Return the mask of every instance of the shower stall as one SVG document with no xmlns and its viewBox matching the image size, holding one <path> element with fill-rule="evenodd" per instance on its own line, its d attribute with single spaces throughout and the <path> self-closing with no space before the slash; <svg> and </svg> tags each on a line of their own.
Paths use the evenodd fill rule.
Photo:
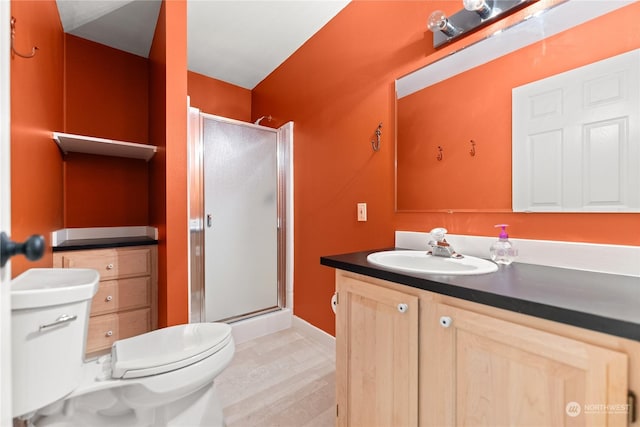
<svg viewBox="0 0 640 427">
<path fill-rule="evenodd" d="M 189 158 L 190 318 L 190 322 L 211 321 L 231 322 L 279 310 L 287 306 L 287 292 L 292 275 L 290 262 L 292 231 L 288 213 L 291 209 L 291 154 L 293 123 L 288 122 L 280 130 L 203 113 L 193 107 L 189 109 Z"/>
</svg>

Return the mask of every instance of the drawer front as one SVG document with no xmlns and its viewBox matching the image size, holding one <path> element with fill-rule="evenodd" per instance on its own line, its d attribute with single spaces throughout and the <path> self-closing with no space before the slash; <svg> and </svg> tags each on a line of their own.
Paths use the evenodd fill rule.
<svg viewBox="0 0 640 427">
<path fill-rule="evenodd" d="M 149 275 L 151 274 L 151 249 L 148 248 L 144 249 L 139 249 L 123 251 L 119 251 L 117 265 L 118 277 L 122 278 Z"/>
<path fill-rule="evenodd" d="M 110 348 L 114 341 L 118 340 L 118 315 L 114 314 L 108 314 L 100 316 L 92 317 L 89 320 L 88 334 L 87 339 L 86 352 L 89 353 Z"/>
<path fill-rule="evenodd" d="M 137 308 L 149 307 L 151 303 L 151 280 L 149 276 L 126 279 L 111 280 L 100 282 L 98 291 L 94 297 L 92 302 L 91 311 L 91 316 L 115 312 L 119 310 L 125 310 Z"/>
<path fill-rule="evenodd" d="M 67 253 L 62 255 L 62 266 L 65 268 L 88 268 L 97 270 L 100 275 L 100 280 L 111 279 L 117 278 L 117 258 L 115 250 L 102 250 L 98 251 L 87 251 Z"/>
<path fill-rule="evenodd" d="M 139 277 L 128 279 L 122 279 L 118 280 L 118 310 L 127 310 L 137 308 L 149 307 L 151 304 L 151 278 L 147 276 L 148 277 Z"/>
<path fill-rule="evenodd" d="M 103 281 L 99 283 L 98 291 L 92 299 L 91 308 L 91 316 L 109 313 L 117 311 L 118 295 L 118 281 L 114 280 L 109 281 Z"/>
<path fill-rule="evenodd" d="M 62 264 L 63 268 L 90 268 L 98 271 L 102 280 L 140 276 L 151 274 L 151 249 L 147 248 L 139 249 L 126 249 L 128 250 L 107 249 L 71 252 L 61 254 Z"/>
<path fill-rule="evenodd" d="M 111 314 L 90 317 L 89 324 L 86 351 L 88 353 L 109 349 L 116 340 L 127 338 L 145 333 L 151 331 L 151 313 L 149 308 Z"/>
<path fill-rule="evenodd" d="M 119 313 L 119 339 L 129 338 L 130 337 L 145 333 L 151 330 L 151 318 L 150 309 L 143 309 L 139 310 L 135 310 Z"/>
</svg>

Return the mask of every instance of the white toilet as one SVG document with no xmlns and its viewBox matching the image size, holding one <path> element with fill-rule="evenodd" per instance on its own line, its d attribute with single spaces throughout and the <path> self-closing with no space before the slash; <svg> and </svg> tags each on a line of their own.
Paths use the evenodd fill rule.
<svg viewBox="0 0 640 427">
<path fill-rule="evenodd" d="M 224 426 L 221 406 L 216 395 L 214 380 L 232 360 L 235 350 L 230 326 L 222 323 L 202 323 L 173 326 L 115 342 L 110 354 L 93 361 L 84 362 L 84 357 L 91 300 L 98 288 L 99 273 L 89 269 L 30 269 L 11 282 L 12 326 L 12 353 L 13 415 L 37 426 L 119 426 L 123 427 L 146 426 Z"/>
</svg>

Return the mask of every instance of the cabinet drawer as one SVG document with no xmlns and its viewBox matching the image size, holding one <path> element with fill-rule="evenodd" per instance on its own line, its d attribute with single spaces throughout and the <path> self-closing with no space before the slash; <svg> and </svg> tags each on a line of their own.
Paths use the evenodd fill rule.
<svg viewBox="0 0 640 427">
<path fill-rule="evenodd" d="M 86 348 L 86 352 L 90 353 L 96 351 L 110 348 L 113 342 L 117 340 L 118 315 L 114 314 L 108 314 L 106 315 L 92 317 L 89 319 L 89 323 Z"/>
<path fill-rule="evenodd" d="M 151 317 L 149 309 L 142 309 L 140 310 L 135 310 L 119 313 L 119 339 L 127 338 L 145 333 L 151 330 Z"/>
<path fill-rule="evenodd" d="M 89 323 L 86 352 L 90 353 L 102 350 L 109 349 L 116 340 L 122 339 L 148 332 L 151 328 L 151 318 L 150 309 L 145 309 L 135 310 L 113 314 L 108 314 L 91 317 Z"/>
<path fill-rule="evenodd" d="M 61 266 L 65 268 L 90 268 L 98 271 L 102 280 L 140 276 L 151 274 L 151 249 L 147 248 L 140 249 L 129 249 L 125 250 L 111 249 L 90 250 L 86 251 L 68 252 L 61 255 Z"/>
<path fill-rule="evenodd" d="M 102 314 L 111 313 L 116 311 L 147 307 L 151 305 L 151 280 L 149 276 L 126 279 L 111 280 L 100 282 L 98 291 L 92 300 L 91 313 L 92 316 Z"/>
</svg>

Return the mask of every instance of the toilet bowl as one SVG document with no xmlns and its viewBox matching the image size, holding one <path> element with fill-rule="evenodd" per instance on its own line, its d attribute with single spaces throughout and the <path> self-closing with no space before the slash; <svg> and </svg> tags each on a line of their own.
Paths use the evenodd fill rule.
<svg viewBox="0 0 640 427">
<path fill-rule="evenodd" d="M 98 272 L 85 269 L 31 269 L 11 282 L 12 310 L 13 415 L 38 426 L 186 426 L 224 426 L 221 406 L 217 398 L 214 380 L 232 360 L 235 350 L 230 326 L 222 323 L 199 323 L 173 326 L 114 342 L 110 354 L 91 361 L 83 361 L 91 299 L 97 290 Z"/>
</svg>

